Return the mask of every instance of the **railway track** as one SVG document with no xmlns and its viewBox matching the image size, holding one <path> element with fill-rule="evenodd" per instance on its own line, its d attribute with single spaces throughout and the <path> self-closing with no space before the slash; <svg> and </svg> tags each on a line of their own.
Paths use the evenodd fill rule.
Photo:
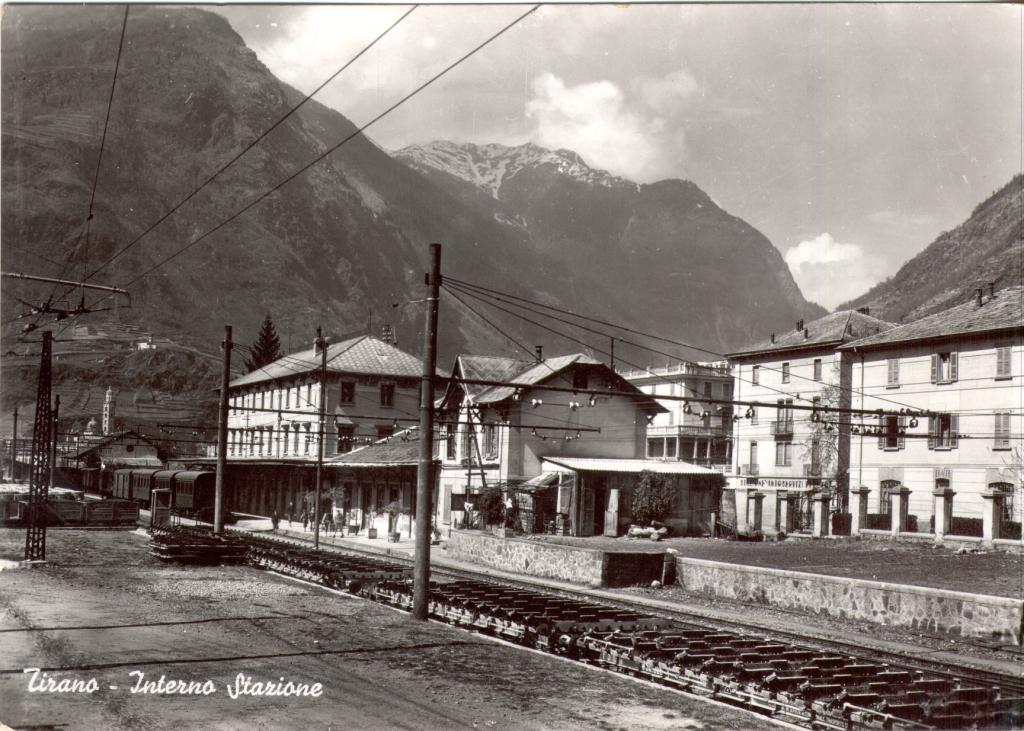
<svg viewBox="0 0 1024 731">
<path fill-rule="evenodd" d="M 1020 728 L 1024 722 L 1024 699 L 1020 678 L 882 653 L 846 643 L 810 639 L 797 633 L 779 632 L 741 623 L 710 620 L 680 612 L 655 612 L 627 600 L 596 602 L 584 592 L 540 591 L 524 582 L 486 580 L 462 570 L 432 569 L 429 612 L 431 618 L 529 647 L 747 709 L 809 729 L 945 729 Z M 412 610 L 411 560 L 337 548 L 315 551 L 301 539 L 270 538 L 232 530 L 228 540 L 246 546 L 246 563 L 346 591 L 403 610 Z"/>
</svg>

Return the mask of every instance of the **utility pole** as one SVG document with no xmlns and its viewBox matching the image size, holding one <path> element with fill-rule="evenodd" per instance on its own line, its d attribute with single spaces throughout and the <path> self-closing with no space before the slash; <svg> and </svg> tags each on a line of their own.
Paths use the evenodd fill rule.
<svg viewBox="0 0 1024 731">
<path fill-rule="evenodd" d="M 52 437 L 50 445 L 49 464 L 49 488 L 52 489 L 55 485 L 56 460 L 58 433 L 58 423 L 60 404 L 60 394 L 54 395 L 54 404 L 52 414 L 51 431 Z"/>
<path fill-rule="evenodd" d="M 434 383 L 436 368 L 437 330 L 439 302 L 441 244 L 433 242 L 430 246 L 431 270 L 426 282 L 429 293 L 426 300 L 427 306 L 424 331 L 424 356 L 420 395 L 420 439 L 417 478 L 414 574 L 413 618 L 426 621 L 428 614 L 431 535 L 433 471 Z"/>
<path fill-rule="evenodd" d="M 18 443 L 18 418 L 19 414 L 16 406 L 13 412 L 13 426 L 12 449 L 12 461 L 11 478 L 12 482 L 17 482 L 17 465 Z"/>
<path fill-rule="evenodd" d="M 314 549 L 319 549 L 320 514 L 325 434 L 327 371 L 327 341 L 323 338 L 321 327 L 318 326 L 315 344 L 315 348 L 321 354 L 320 383 L 320 395 L 318 419 L 318 446 L 315 491 L 314 522 Z"/>
<path fill-rule="evenodd" d="M 214 535 L 222 535 L 224 526 L 223 503 L 224 480 L 226 471 L 226 460 L 228 428 L 228 386 L 230 378 L 231 353 L 232 349 L 232 325 L 225 325 L 225 336 L 222 344 L 223 352 L 223 367 L 221 380 L 218 417 L 217 461 L 215 484 L 214 525 Z"/>
<path fill-rule="evenodd" d="M 51 402 L 51 367 L 52 335 L 51 331 L 42 331 L 42 348 L 37 390 L 36 407 L 31 454 L 28 508 L 28 523 L 25 548 L 25 560 L 34 561 L 45 561 L 46 533 L 46 518 L 45 507 L 48 494 L 47 468 L 52 429 Z"/>
</svg>

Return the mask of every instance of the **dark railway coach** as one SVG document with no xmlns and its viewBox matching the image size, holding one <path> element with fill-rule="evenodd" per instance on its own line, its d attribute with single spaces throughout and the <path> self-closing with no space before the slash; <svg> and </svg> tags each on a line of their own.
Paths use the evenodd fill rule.
<svg viewBox="0 0 1024 731">
<path fill-rule="evenodd" d="M 173 478 L 174 488 L 173 507 L 183 512 L 201 512 L 213 506 L 216 474 L 214 472 L 188 471 L 175 473 Z"/>
<path fill-rule="evenodd" d="M 136 469 L 132 470 L 131 483 L 131 498 L 144 504 L 148 504 L 150 500 L 150 495 L 154 485 L 154 476 L 161 470 L 153 469 Z"/>
</svg>

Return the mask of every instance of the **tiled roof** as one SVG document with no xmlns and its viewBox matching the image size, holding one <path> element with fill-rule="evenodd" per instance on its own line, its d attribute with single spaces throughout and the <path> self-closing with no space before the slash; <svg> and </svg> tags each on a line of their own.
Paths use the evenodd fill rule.
<svg viewBox="0 0 1024 731">
<path fill-rule="evenodd" d="M 475 380 L 506 381 L 512 380 L 517 373 L 521 373 L 532 365 L 529 361 L 520 360 L 506 357 L 459 355 L 458 364 L 463 378 Z M 461 384 L 466 392 L 471 398 L 475 398 L 492 387 L 484 385 L 466 384 Z"/>
<path fill-rule="evenodd" d="M 98 441 L 83 447 L 75 456 L 76 459 L 81 458 L 95 451 L 100 450 L 108 445 L 123 439 L 132 439 L 139 443 L 154 447 L 156 446 L 150 439 L 131 430 L 112 434 L 102 438 Z"/>
<path fill-rule="evenodd" d="M 587 355 L 578 353 L 569 355 L 552 357 L 532 364 L 523 364 L 527 367 L 505 380 L 510 380 L 517 384 L 530 385 L 536 385 L 574 364 L 595 365 L 605 365 Z M 496 386 L 487 388 L 475 397 L 475 402 L 480 403 L 496 403 L 511 397 L 516 389 L 510 386 Z"/>
<path fill-rule="evenodd" d="M 776 334 L 774 342 L 769 338 L 750 345 L 726 356 L 731 359 L 741 356 L 828 345 L 833 346 L 839 343 L 845 343 L 894 328 L 895 324 L 869 316 L 855 310 L 842 310 L 804 324 L 800 330 L 795 328 Z"/>
<path fill-rule="evenodd" d="M 577 471 L 607 472 L 636 474 L 645 471 L 649 471 L 661 474 L 688 475 L 722 475 L 721 472 L 682 461 L 665 461 L 641 459 L 579 458 L 553 457 L 542 457 L 543 462 Z"/>
<path fill-rule="evenodd" d="M 965 303 L 877 334 L 843 345 L 844 349 L 877 347 L 893 343 L 969 335 L 1013 328 L 1024 329 L 1024 286 L 1016 286 L 997 291 L 994 298 L 984 297 L 982 306 L 978 306 L 975 299 Z"/>
<path fill-rule="evenodd" d="M 334 373 L 353 373 L 397 377 L 420 377 L 422 373 L 422 363 L 419 358 L 403 351 L 392 345 L 369 335 L 364 335 L 328 345 L 327 371 Z M 228 386 L 232 388 L 318 371 L 320 367 L 320 357 L 313 348 L 288 355 L 268 365 L 233 380 Z"/>
<path fill-rule="evenodd" d="M 419 464 L 419 436 L 417 426 L 397 432 L 386 438 L 369 445 L 324 461 L 325 466 L 346 467 L 414 466 Z"/>
</svg>

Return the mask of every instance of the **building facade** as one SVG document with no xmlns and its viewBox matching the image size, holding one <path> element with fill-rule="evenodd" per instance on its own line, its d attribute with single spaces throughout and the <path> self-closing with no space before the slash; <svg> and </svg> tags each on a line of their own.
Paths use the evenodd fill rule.
<svg viewBox="0 0 1024 731">
<path fill-rule="evenodd" d="M 691 363 L 687 362 L 639 371 L 619 372 L 623 377 L 646 394 L 653 396 L 688 397 L 685 401 L 674 398 L 670 400 L 657 399 L 666 412 L 657 414 L 647 429 L 646 457 L 650 459 L 680 460 L 698 465 L 714 467 L 725 471 L 732 460 L 733 407 L 715 402 L 732 400 L 734 386 L 731 370 L 727 363 Z"/>
<path fill-rule="evenodd" d="M 1014 287 L 999 292 L 978 290 L 974 300 L 876 335 L 841 346 L 839 351 L 851 360 L 855 408 L 907 411 L 863 420 L 852 435 L 851 480 L 865 492 L 867 527 L 901 532 L 936 533 L 936 516 L 941 515 L 940 534 L 981 536 L 986 506 L 998 501 L 1002 523 L 1021 522 L 1021 437 L 1024 432 L 1024 287 Z"/>
<path fill-rule="evenodd" d="M 825 491 L 833 496 L 831 508 L 845 511 L 848 495 L 849 457 L 849 414 L 827 411 L 831 408 L 850 409 L 852 370 L 852 355 L 836 349 L 842 344 L 892 329 L 895 325 L 875 318 L 866 310 L 835 312 L 810 322 L 797 321 L 793 329 L 728 355 L 733 368 L 735 400 L 756 404 L 737 407 L 734 427 L 732 463 L 727 482 L 735 502 L 727 494 L 722 508 L 725 514 L 735 504 L 735 526 L 742 531 L 755 526 L 768 533 L 810 530 L 813 511 L 810 498 Z"/>
<path fill-rule="evenodd" d="M 416 421 L 422 364 L 418 358 L 372 336 L 365 335 L 327 345 L 326 413 L 324 455 L 332 457 L 381 439 Z M 315 348 L 286 356 L 234 380 L 229 384 L 228 459 L 316 459 L 319 443 L 319 412 L 321 404 L 321 354 Z"/>
</svg>

